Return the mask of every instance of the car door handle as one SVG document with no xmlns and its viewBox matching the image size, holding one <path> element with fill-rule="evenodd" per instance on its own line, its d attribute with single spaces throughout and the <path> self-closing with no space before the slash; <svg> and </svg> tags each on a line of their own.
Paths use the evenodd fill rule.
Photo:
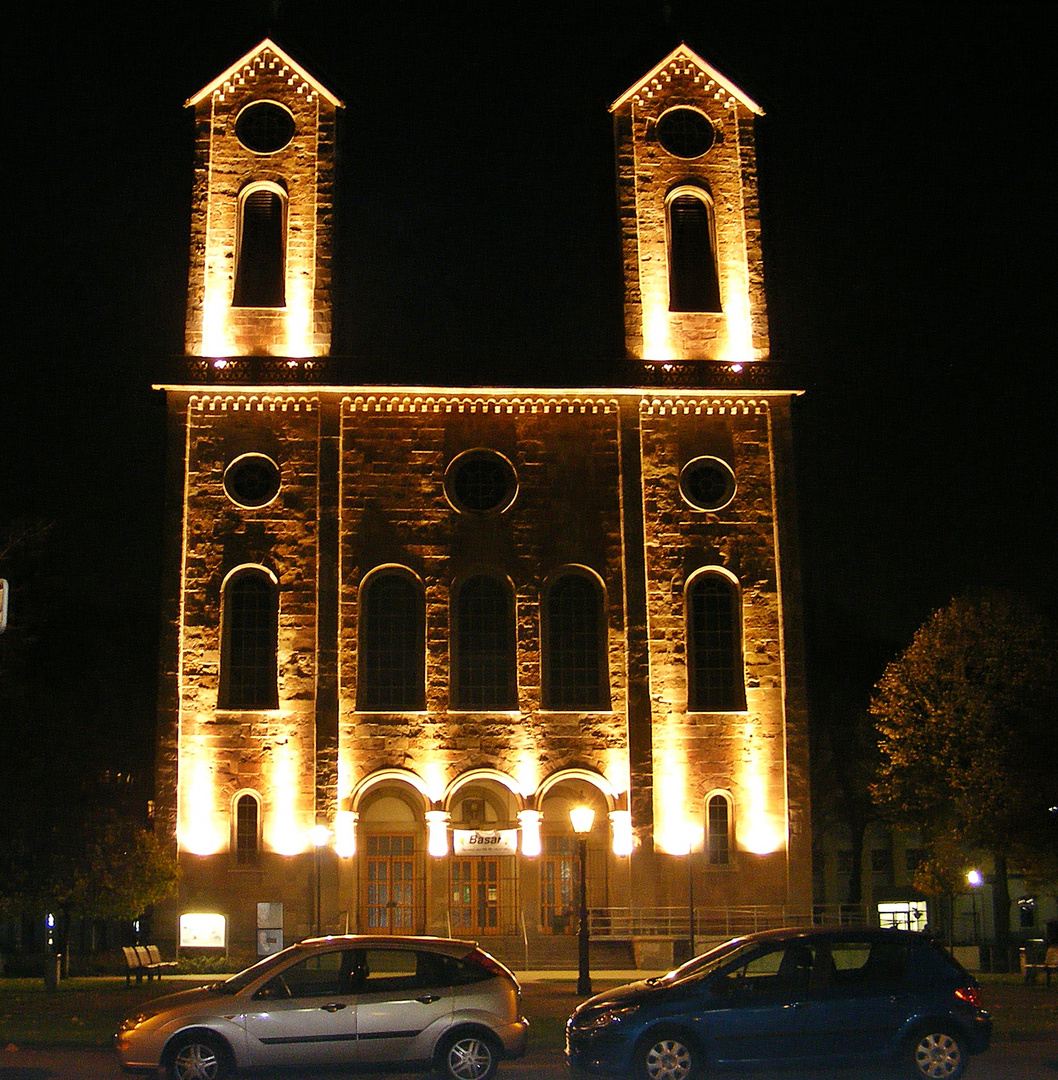
<svg viewBox="0 0 1058 1080">
<path fill-rule="evenodd" d="M 428 1004 L 441 1000 L 439 995 L 427 995 L 416 999 L 419 1003 Z"/>
<path fill-rule="evenodd" d="M 346 1004 L 341 1002 L 331 1002 L 321 1006 L 322 1010 L 332 1013 L 342 1010 L 346 1008 Z"/>
</svg>

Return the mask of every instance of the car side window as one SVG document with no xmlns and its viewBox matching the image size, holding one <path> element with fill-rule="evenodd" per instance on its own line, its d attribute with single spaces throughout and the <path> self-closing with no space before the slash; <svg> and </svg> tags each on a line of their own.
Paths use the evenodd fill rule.
<svg viewBox="0 0 1058 1080">
<path fill-rule="evenodd" d="M 259 999 L 280 999 L 337 995 L 343 992 L 343 958 L 347 955 L 340 950 L 311 956 L 282 970 L 266 983 L 254 996 Z"/>
<path fill-rule="evenodd" d="M 762 1000 L 767 998 L 796 996 L 809 990 L 815 955 L 813 948 L 804 942 L 789 942 L 755 954 L 747 960 L 727 972 L 718 988 L 722 994 L 732 994 L 754 1000 Z"/>
<path fill-rule="evenodd" d="M 837 982 L 869 988 L 886 988 L 902 982 L 906 973 L 908 961 L 908 948 L 904 942 L 892 940 L 880 940 L 871 942 L 834 943 L 832 947 L 836 970 L 835 977 Z"/>
<path fill-rule="evenodd" d="M 365 993 L 419 990 L 438 986 L 442 981 L 440 970 L 433 954 L 404 949 L 368 949 L 362 951 L 363 967 L 352 981 L 352 991 Z"/>
</svg>

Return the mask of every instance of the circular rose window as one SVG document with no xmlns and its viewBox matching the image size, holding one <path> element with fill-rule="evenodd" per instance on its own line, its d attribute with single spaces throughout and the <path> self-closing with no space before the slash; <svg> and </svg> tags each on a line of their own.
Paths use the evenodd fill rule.
<svg viewBox="0 0 1058 1080">
<path fill-rule="evenodd" d="M 262 454 L 250 453 L 237 458 L 228 465 L 224 475 L 224 489 L 229 498 L 238 505 L 247 508 L 259 508 L 268 504 L 277 496 L 280 486 L 280 473 L 278 465 L 270 458 Z"/>
<path fill-rule="evenodd" d="M 495 451 L 478 449 L 465 452 L 453 459 L 446 470 L 444 483 L 446 496 L 454 508 L 462 512 L 482 514 L 503 512 L 512 504 L 517 492 L 517 479 L 514 468 L 508 459 Z"/>
<path fill-rule="evenodd" d="M 712 124 L 706 116 L 694 109 L 686 107 L 678 107 L 665 112 L 657 122 L 657 136 L 663 148 L 671 154 L 682 159 L 693 159 L 703 155 L 712 147 L 715 137 L 715 131 Z"/>
<path fill-rule="evenodd" d="M 235 125 L 235 134 L 239 141 L 246 149 L 259 154 L 270 154 L 278 152 L 289 144 L 294 135 L 295 125 L 292 114 L 277 103 L 267 101 L 253 102 L 240 112 Z"/>
<path fill-rule="evenodd" d="M 734 497 L 736 485 L 734 473 L 727 463 L 716 457 L 699 457 L 687 463 L 681 472 L 680 479 L 680 491 L 685 501 L 692 507 L 699 510 L 713 511 L 721 509 L 729 504 Z"/>
</svg>

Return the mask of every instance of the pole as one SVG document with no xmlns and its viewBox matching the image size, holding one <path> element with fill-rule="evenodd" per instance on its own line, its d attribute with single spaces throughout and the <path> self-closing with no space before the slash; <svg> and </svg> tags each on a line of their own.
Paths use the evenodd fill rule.
<svg viewBox="0 0 1058 1080">
<path fill-rule="evenodd" d="M 585 834 L 579 838 L 580 881 L 580 907 L 578 953 L 578 975 L 577 994 L 588 997 L 593 993 L 589 967 L 589 925 L 588 921 L 586 867 L 587 859 L 587 839 Z"/>
<path fill-rule="evenodd" d="M 693 851 L 689 847 L 688 854 L 689 911 L 689 940 L 690 958 L 694 957 L 696 953 L 695 932 L 694 880 L 693 871 Z"/>
<path fill-rule="evenodd" d="M 316 894 L 315 917 L 315 931 L 314 936 L 319 937 L 321 925 L 321 845 L 317 844 L 314 848 L 315 860 L 315 890 Z"/>
</svg>

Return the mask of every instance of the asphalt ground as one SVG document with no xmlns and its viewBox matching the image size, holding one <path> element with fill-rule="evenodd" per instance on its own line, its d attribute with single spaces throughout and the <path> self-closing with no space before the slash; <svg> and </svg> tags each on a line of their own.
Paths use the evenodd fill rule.
<svg viewBox="0 0 1058 1080">
<path fill-rule="evenodd" d="M 1054 1035 L 1058 1021 L 1058 985 L 1048 988 L 1006 984 L 985 987 L 986 1005 L 993 1006 L 997 1021 L 996 1037 L 990 1052 L 972 1059 L 965 1075 L 966 1080 L 1058 1080 L 1058 1040 Z M 562 977 L 540 978 L 538 971 L 523 979 L 524 1012 L 531 1018 L 537 1038 L 530 1037 L 530 1050 L 523 1059 L 501 1064 L 497 1080 L 571 1080 L 561 1050 L 560 1033 L 566 1017 L 580 1000 L 575 991 L 576 982 Z M 25 1049 L 0 1046 L 0 1080 L 127 1080 L 112 1051 L 104 1049 Z M 781 1073 L 788 1080 L 897 1080 L 900 1074 L 891 1070 L 839 1069 Z M 351 1070 L 309 1070 L 261 1071 L 247 1075 L 250 1080 L 319 1080 L 359 1075 Z M 772 1080 L 772 1071 L 733 1075 Z M 613 981 L 595 979 L 595 990 L 605 989 Z M 414 1075 L 395 1070 L 381 1075 L 400 1077 Z M 1034 1012 L 1034 1022 L 1027 1026 L 1020 1018 Z"/>
</svg>

